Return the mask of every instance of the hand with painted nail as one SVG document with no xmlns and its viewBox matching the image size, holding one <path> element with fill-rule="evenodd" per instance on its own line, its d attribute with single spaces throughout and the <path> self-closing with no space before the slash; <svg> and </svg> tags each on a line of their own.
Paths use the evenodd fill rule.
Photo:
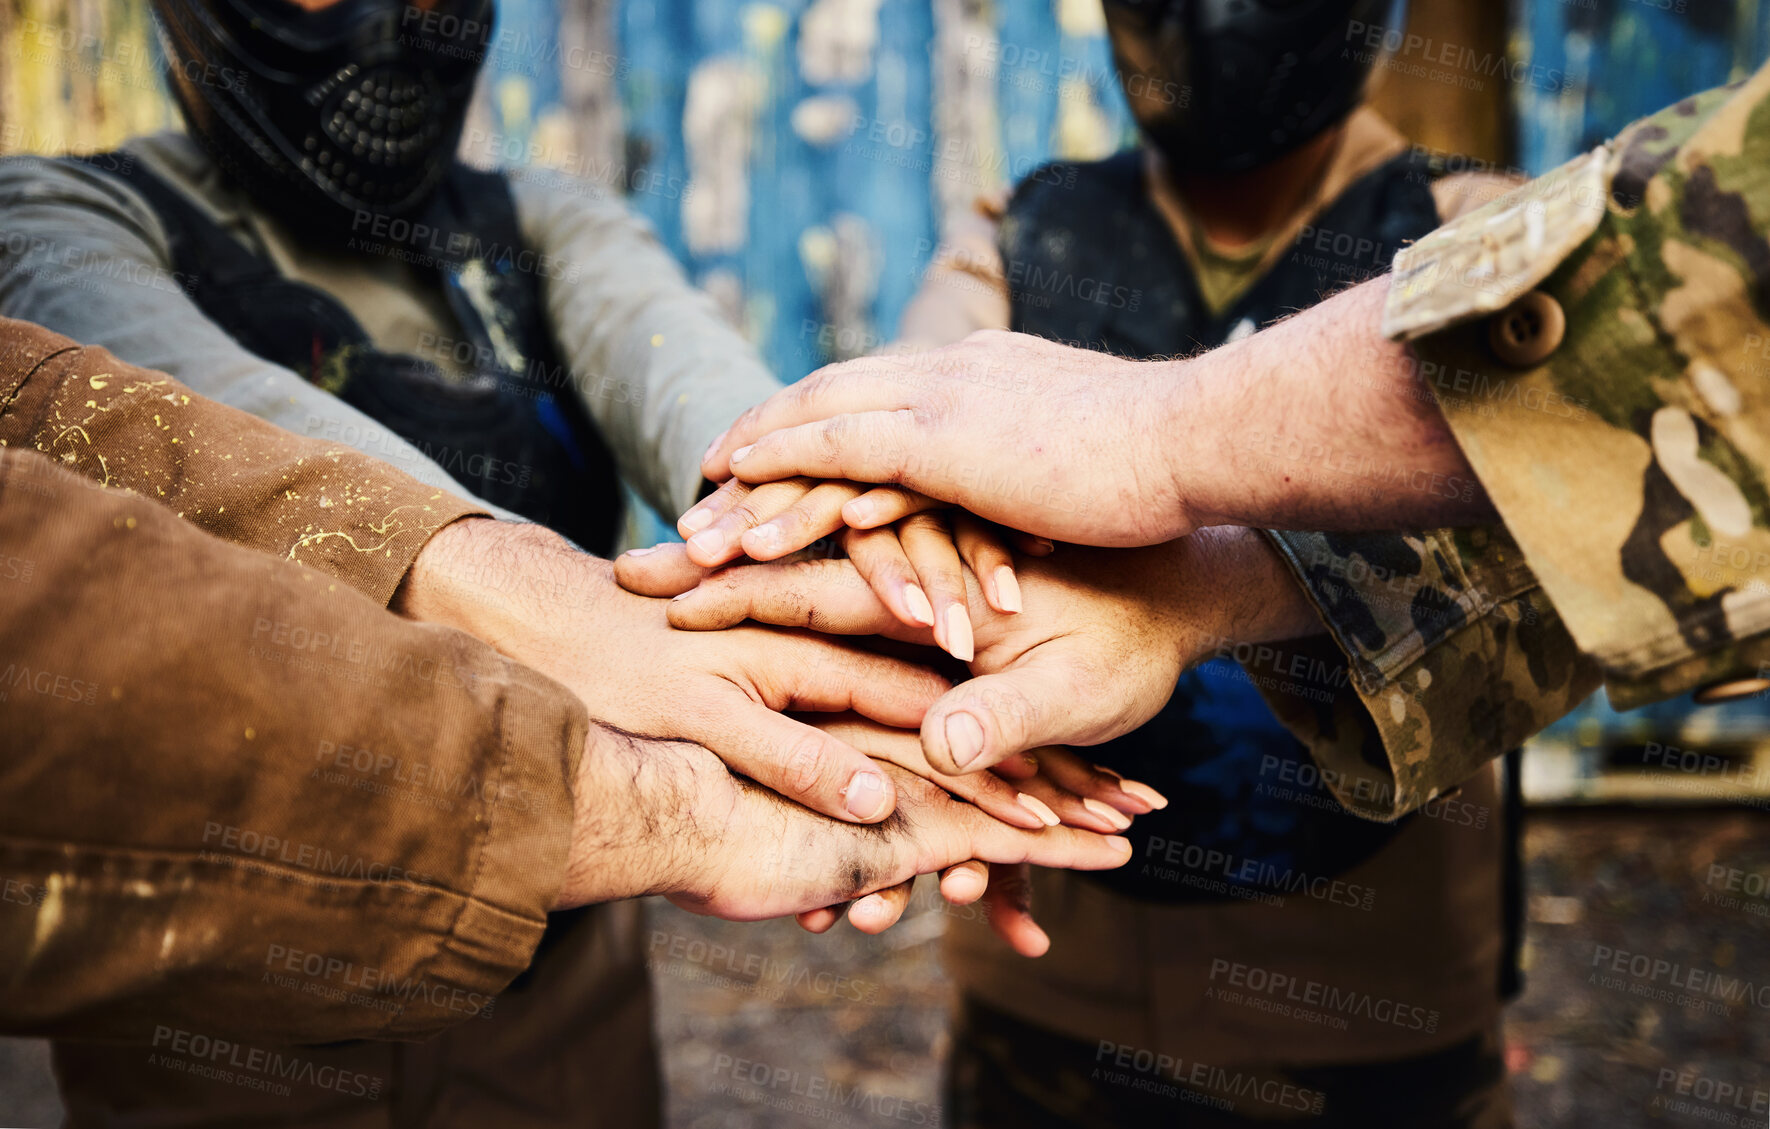
<svg viewBox="0 0 1770 1129">
<path fill-rule="evenodd" d="M 891 814 L 896 798 L 892 780 L 870 757 L 841 738 L 784 715 L 782 711 L 855 712 L 885 724 L 914 727 L 949 684 L 929 669 L 810 633 L 755 626 L 716 634 L 677 632 L 667 623 L 667 601 L 636 596 L 615 584 L 611 563 L 580 552 L 541 526 L 468 519 L 445 527 L 421 552 L 392 606 L 405 615 L 461 628 L 570 688 L 582 698 L 594 718 L 645 737 L 692 741 L 711 750 L 730 768 L 818 812 L 852 822 L 876 823 Z M 1022 826 L 1043 826 L 1022 807 L 1016 807 Z"/>
<path fill-rule="evenodd" d="M 798 478 L 754 486 L 732 479 L 682 515 L 677 524 L 691 562 L 711 569 L 745 556 L 758 562 L 781 559 L 835 533 L 844 551 L 891 611 L 905 625 L 931 627 L 939 646 L 964 662 L 973 657 L 972 626 L 966 614 L 961 562 L 980 579 L 985 600 L 998 612 L 1017 613 L 1020 599 L 1010 554 L 1000 533 L 987 522 L 912 491 L 884 488 L 873 491 L 853 483 Z"/>
<path fill-rule="evenodd" d="M 1014 616 L 992 612 L 972 579 L 968 586 L 970 617 L 977 625 L 973 678 L 954 687 L 932 706 L 920 727 L 923 750 L 931 767 L 952 775 L 1007 764 L 1026 750 L 1049 745 L 1095 745 L 1140 727 L 1166 703 L 1182 670 L 1235 642 L 1259 642 L 1319 633 L 1322 625 L 1281 561 L 1257 531 L 1215 526 L 1162 546 L 1133 550 L 1066 549 L 1061 555 L 1022 562 L 1019 581 L 1025 610 Z M 926 628 L 908 628 L 890 614 L 848 561 L 821 559 L 728 568 L 706 578 L 678 552 L 665 546 L 650 554 L 617 560 L 616 573 L 623 586 L 656 595 L 687 591 L 669 605 L 668 618 L 677 628 L 723 629 L 748 620 L 839 634 L 876 634 L 925 645 L 933 640 Z M 1124 782 L 1118 809 L 1135 815 L 1159 805 L 1159 798 L 1138 783 Z"/>
<path fill-rule="evenodd" d="M 579 765 L 576 807 L 565 875 L 555 909 L 656 893 L 691 911 L 737 920 L 756 920 L 789 915 L 849 901 L 872 906 L 874 893 L 902 889 L 918 874 L 943 872 L 960 884 L 983 865 L 1028 863 L 1074 869 L 1108 869 L 1128 862 L 1132 849 L 1127 839 L 1064 826 L 1029 830 L 1012 827 L 890 762 L 876 766 L 899 801 L 893 817 L 865 828 L 829 819 L 733 773 L 707 750 L 689 742 L 655 740 L 594 725 Z"/>
</svg>

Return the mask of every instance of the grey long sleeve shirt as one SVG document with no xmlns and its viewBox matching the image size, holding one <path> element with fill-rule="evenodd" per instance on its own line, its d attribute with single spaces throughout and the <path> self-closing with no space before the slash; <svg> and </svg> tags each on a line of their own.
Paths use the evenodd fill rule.
<svg viewBox="0 0 1770 1129">
<path fill-rule="evenodd" d="M 671 516 L 692 504 L 700 486 L 699 459 L 706 446 L 737 414 L 779 388 L 751 346 L 724 320 L 710 297 L 694 288 L 642 218 L 597 186 L 543 174 L 520 173 L 511 178 L 519 222 L 529 248 L 565 266 L 545 280 L 543 295 L 562 358 L 574 373 L 574 386 L 611 447 L 624 478 L 658 511 Z M 245 351 L 198 309 L 174 268 L 166 233 L 150 206 L 121 180 L 76 164 L 30 157 L 0 159 L 0 315 L 36 322 L 84 343 L 102 345 L 129 362 L 168 372 L 199 392 L 303 435 L 335 441 L 386 460 L 424 482 L 467 494 L 443 469 L 373 420 L 291 372 Z M 422 355 L 448 367 L 449 345 L 461 336 L 440 294 L 415 270 L 397 260 L 317 249 L 304 244 L 225 181 L 193 139 L 171 132 L 135 138 L 117 159 L 142 161 L 245 243 L 270 257 L 288 276 L 315 285 L 345 302 L 379 348 Z"/>
</svg>

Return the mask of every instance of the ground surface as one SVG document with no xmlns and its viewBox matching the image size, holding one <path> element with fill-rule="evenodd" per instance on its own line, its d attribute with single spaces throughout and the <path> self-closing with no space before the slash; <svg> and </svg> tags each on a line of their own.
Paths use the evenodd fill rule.
<svg viewBox="0 0 1770 1129">
<path fill-rule="evenodd" d="M 1520 1126 L 1666 1127 L 1770 1124 L 1770 830 L 1770 815 L 1746 812 L 1589 812 L 1534 812 L 1527 836 L 1531 905 L 1525 997 L 1510 1010 L 1509 1051 Z M 840 1123 L 887 1126 L 942 1124 L 936 1091 L 949 989 L 936 960 L 943 915 L 920 896 L 903 926 L 880 938 L 864 938 L 845 927 L 818 939 L 787 924 L 737 926 L 691 916 L 659 904 L 653 918 L 654 969 L 662 1003 L 659 1025 L 671 1095 L 670 1129 L 807 1129 Z M 53 1126 L 58 1115 L 39 1044 L 0 1040 L 0 1126 Z M 864 1093 L 864 1112 L 793 1094 L 820 1094 L 835 1084 Z M 786 1078 L 780 1085 L 756 1086 L 746 1078 Z"/>
</svg>

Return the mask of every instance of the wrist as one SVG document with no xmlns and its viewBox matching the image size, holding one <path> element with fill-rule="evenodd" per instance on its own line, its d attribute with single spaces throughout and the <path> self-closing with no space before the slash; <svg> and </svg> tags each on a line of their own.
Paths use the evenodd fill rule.
<svg viewBox="0 0 1770 1129">
<path fill-rule="evenodd" d="M 1187 667 L 1241 643 L 1263 643 L 1318 634 L 1325 628 L 1316 610 L 1264 534 L 1257 530 L 1234 526 L 1212 526 L 1172 543 L 1179 601 L 1197 611 L 1181 617 L 1188 626 Z"/>
<path fill-rule="evenodd" d="M 509 655 L 534 633 L 534 624 L 564 607 L 582 609 L 586 600 L 592 601 L 599 590 L 572 571 L 588 562 L 604 563 L 579 551 L 541 525 L 466 517 L 440 529 L 418 554 L 389 606 L 397 613 L 416 620 L 445 624 L 473 634 Z"/>
<path fill-rule="evenodd" d="M 593 721 L 580 761 L 574 789 L 574 819 L 566 872 L 554 909 L 643 896 L 677 894 L 709 884 L 706 873 L 715 854 L 714 837 L 707 829 L 720 825 L 709 810 L 719 807 L 710 793 L 707 758 L 694 756 L 695 748 L 679 742 L 653 741 Z"/>
<path fill-rule="evenodd" d="M 470 559 L 482 533 L 481 527 L 493 519 L 466 517 L 450 523 L 435 532 L 417 554 L 389 603 L 389 610 L 413 620 L 447 623 L 462 612 L 457 606 L 459 591 L 454 579 L 461 570 L 461 562 Z"/>
<path fill-rule="evenodd" d="M 1237 402 L 1231 382 L 1223 374 L 1235 375 L 1237 343 L 1189 358 L 1150 365 L 1157 384 L 1146 400 L 1162 406 L 1158 413 L 1161 449 L 1157 461 L 1177 510 L 1179 521 L 1175 536 L 1233 521 L 1228 515 L 1236 508 L 1238 442 L 1246 443 L 1240 432 L 1245 405 Z"/>
</svg>

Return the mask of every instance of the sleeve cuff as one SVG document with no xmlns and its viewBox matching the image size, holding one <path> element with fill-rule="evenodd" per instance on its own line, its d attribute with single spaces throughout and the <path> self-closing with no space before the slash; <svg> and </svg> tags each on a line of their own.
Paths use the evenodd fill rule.
<svg viewBox="0 0 1770 1129">
<path fill-rule="evenodd" d="M 1509 540 L 1500 530 L 1439 530 L 1416 537 L 1387 535 L 1348 537 L 1315 533 L 1269 532 L 1268 537 L 1323 619 L 1329 635 L 1299 644 L 1325 663 L 1350 672 L 1332 691 L 1317 689 L 1309 696 L 1263 687 L 1268 705 L 1315 757 L 1331 790 L 1349 809 L 1366 818 L 1390 821 L 1454 789 L 1488 762 L 1571 709 L 1600 684 L 1597 667 L 1581 655 Z"/>
<path fill-rule="evenodd" d="M 512 661 L 504 666 L 510 676 L 497 716 L 498 772 L 485 781 L 482 841 L 472 882 L 449 931 L 414 981 L 443 987 L 413 996 L 392 1016 L 383 1038 L 420 1039 L 433 1035 L 463 1019 L 464 1001 L 491 999 L 530 964 L 565 876 L 572 835 L 578 762 L 587 740 L 588 716 L 584 705 L 564 687 Z"/>
</svg>

